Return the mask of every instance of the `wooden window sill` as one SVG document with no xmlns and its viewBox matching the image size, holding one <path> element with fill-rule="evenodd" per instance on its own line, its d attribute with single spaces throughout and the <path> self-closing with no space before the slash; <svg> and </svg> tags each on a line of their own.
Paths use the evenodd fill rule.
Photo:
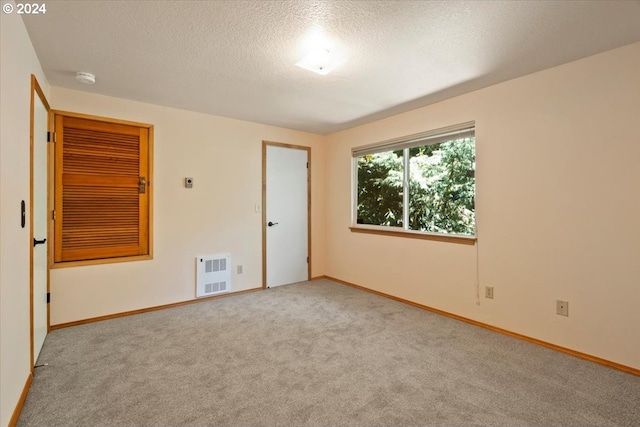
<svg viewBox="0 0 640 427">
<path fill-rule="evenodd" d="M 436 241 L 441 241 L 451 243 L 470 245 L 475 245 L 477 238 L 476 236 L 450 235 L 445 234 L 431 233 L 416 231 L 405 230 L 397 228 L 356 225 L 358 226 L 349 226 L 351 232 L 382 235 Z"/>
<path fill-rule="evenodd" d="M 152 260 L 154 256 L 150 255 L 139 255 L 123 257 L 106 258 L 87 260 L 76 261 L 58 262 L 53 263 L 51 266 L 52 269 L 73 267 L 105 264 L 147 260 Z"/>
</svg>

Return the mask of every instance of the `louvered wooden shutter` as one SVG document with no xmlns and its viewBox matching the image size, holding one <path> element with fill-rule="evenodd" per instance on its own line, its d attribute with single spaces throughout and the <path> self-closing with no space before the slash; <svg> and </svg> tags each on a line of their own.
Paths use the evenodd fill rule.
<svg viewBox="0 0 640 427">
<path fill-rule="evenodd" d="M 86 260 L 143 255 L 148 254 L 149 244 L 148 162 L 149 132 L 148 128 L 61 115 L 56 115 L 56 189 L 55 258 L 57 262 Z M 145 179 L 144 193 L 140 188 L 140 179 Z"/>
</svg>

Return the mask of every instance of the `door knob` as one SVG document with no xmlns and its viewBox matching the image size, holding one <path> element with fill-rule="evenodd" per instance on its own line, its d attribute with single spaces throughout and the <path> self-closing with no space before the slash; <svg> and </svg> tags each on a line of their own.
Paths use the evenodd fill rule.
<svg viewBox="0 0 640 427">
<path fill-rule="evenodd" d="M 269 221 L 267 225 L 270 227 L 271 227 L 278 224 L 279 223 L 275 222 L 276 223 Z"/>
<path fill-rule="evenodd" d="M 42 240 L 38 240 L 35 238 L 33 238 L 33 245 L 34 247 L 39 244 L 43 244 L 45 243 L 47 239 L 46 238 Z"/>
</svg>

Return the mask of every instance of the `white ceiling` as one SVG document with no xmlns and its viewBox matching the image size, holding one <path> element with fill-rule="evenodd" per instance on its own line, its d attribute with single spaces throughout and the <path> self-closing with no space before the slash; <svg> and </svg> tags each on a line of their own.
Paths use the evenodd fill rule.
<svg viewBox="0 0 640 427">
<path fill-rule="evenodd" d="M 317 133 L 328 134 L 620 46 L 640 41 L 640 1 L 222 1 L 46 1 L 46 15 L 22 16 L 50 84 L 63 87 Z M 324 34 L 331 50 L 347 55 L 348 61 L 331 73 L 323 77 L 295 66 L 318 34 Z M 95 73 L 98 82 L 91 87 L 75 81 L 75 71 Z"/>
</svg>

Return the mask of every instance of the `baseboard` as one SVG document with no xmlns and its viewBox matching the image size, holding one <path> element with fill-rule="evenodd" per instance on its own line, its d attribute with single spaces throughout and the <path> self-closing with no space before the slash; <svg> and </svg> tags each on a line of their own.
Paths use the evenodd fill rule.
<svg viewBox="0 0 640 427">
<path fill-rule="evenodd" d="M 33 380 L 33 375 L 30 371 L 22 392 L 12 415 L 9 422 L 8 427 L 15 427 L 16 424 L 29 391 Z"/>
<path fill-rule="evenodd" d="M 638 369 L 567 348 L 540 340 L 474 320 L 431 307 L 392 295 L 374 290 L 339 279 L 329 276 L 322 276 L 318 278 L 326 278 L 335 282 L 362 290 L 407 304 L 441 315 L 496 332 L 516 338 L 535 344 L 576 357 L 593 362 L 621 371 L 634 375 L 640 376 L 640 369 Z"/>
<path fill-rule="evenodd" d="M 50 330 L 55 330 L 85 324 L 122 317 L 165 309 L 217 299 L 264 290 L 261 286 L 260 288 L 255 288 L 227 293 L 208 297 L 204 297 L 195 299 L 151 307 L 101 316 L 75 321 L 53 325 L 50 326 Z"/>
<path fill-rule="evenodd" d="M 621 371 L 635 375 L 640 377 L 640 369 L 624 365 L 544 341 L 484 323 L 461 316 L 385 293 L 333 277 L 325 275 L 321 275 L 309 279 L 312 281 L 328 279 L 341 284 L 362 290 L 423 309 L 441 315 L 516 338 L 599 364 Z M 264 290 L 260 287 L 216 296 L 201 298 L 163 305 L 102 316 L 66 323 L 51 325 L 50 330 L 54 330 L 89 323 L 159 310 L 220 298 Z M 32 379 L 31 373 L 17 409 L 16 410 L 18 415 Z M 13 414 L 17 422 L 17 414 Z M 14 426 L 10 422 L 9 426 Z"/>
<path fill-rule="evenodd" d="M 52 325 L 50 325 L 50 331 L 85 324 L 122 317 L 175 307 L 196 303 L 208 300 L 223 298 L 225 297 L 264 290 L 265 288 L 260 287 L 241 291 L 231 292 L 226 294 L 218 295 L 179 302 L 156 306 L 124 312 L 101 316 L 75 321 Z M 310 278 L 311 281 L 324 279 L 328 276 L 323 275 Z"/>
</svg>

